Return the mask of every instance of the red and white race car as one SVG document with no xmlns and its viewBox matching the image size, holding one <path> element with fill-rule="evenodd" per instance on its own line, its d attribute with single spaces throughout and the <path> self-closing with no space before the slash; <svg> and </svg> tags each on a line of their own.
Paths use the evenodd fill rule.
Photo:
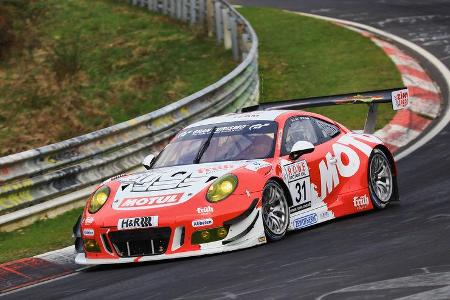
<svg viewBox="0 0 450 300">
<path fill-rule="evenodd" d="M 395 162 L 392 155 L 380 139 L 370 134 L 352 132 L 342 125 L 321 115 L 297 110 L 271 110 L 277 108 L 310 106 L 319 102 L 323 105 L 346 103 L 378 103 L 394 98 L 396 91 L 382 92 L 352 96 L 344 95 L 332 98 L 310 99 L 262 105 L 247 113 L 235 113 L 207 119 L 191 125 L 180 131 L 158 156 L 149 155 L 143 162 L 148 171 L 112 178 L 102 183 L 88 200 L 83 214 L 75 227 L 77 255 L 76 262 L 80 264 L 104 264 L 138 262 L 216 253 L 244 248 L 282 239 L 288 231 L 300 229 L 343 216 L 373 209 L 381 209 L 398 199 Z"/>
</svg>

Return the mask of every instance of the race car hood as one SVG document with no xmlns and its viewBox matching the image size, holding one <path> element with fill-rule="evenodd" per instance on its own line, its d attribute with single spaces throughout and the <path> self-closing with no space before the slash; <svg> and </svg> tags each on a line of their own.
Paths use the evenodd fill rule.
<svg viewBox="0 0 450 300">
<path fill-rule="evenodd" d="M 234 173 L 239 177 L 249 172 L 254 174 L 260 170 L 266 168 L 270 169 L 271 164 L 263 160 L 253 160 L 251 161 L 225 162 L 178 166 L 154 169 L 132 175 L 120 177 L 112 182 L 108 185 L 116 187 L 116 192 L 111 207 L 114 211 L 121 211 L 158 209 L 179 205 L 188 201 L 198 194 L 216 179 L 221 176 L 228 173 Z M 242 188 L 238 188 L 234 193 L 245 193 Z M 249 185 L 246 190 L 253 189 Z"/>
</svg>

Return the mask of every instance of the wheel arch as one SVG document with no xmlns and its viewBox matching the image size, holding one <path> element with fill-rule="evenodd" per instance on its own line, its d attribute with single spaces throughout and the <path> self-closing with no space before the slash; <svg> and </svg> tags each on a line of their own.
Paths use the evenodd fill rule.
<svg viewBox="0 0 450 300">
<path fill-rule="evenodd" d="M 393 175 L 396 176 L 397 176 L 397 168 L 396 163 L 392 154 L 388 148 L 384 145 L 380 144 L 373 149 L 378 149 L 382 151 L 387 157 L 388 158 L 391 165 L 393 169 Z"/>
<path fill-rule="evenodd" d="M 288 188 L 286 184 L 281 178 L 274 176 L 267 180 L 267 182 L 271 180 L 277 182 L 283 189 L 287 198 L 288 203 L 289 207 L 291 207 L 293 206 L 293 202 Z"/>
</svg>

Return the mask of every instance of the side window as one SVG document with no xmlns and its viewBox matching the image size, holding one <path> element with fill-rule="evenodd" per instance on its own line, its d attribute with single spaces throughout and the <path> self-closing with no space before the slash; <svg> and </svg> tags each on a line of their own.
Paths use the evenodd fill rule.
<svg viewBox="0 0 450 300">
<path fill-rule="evenodd" d="M 310 117 L 303 117 L 297 116 L 299 117 L 292 117 L 287 120 L 284 127 L 282 146 L 281 151 L 281 155 L 285 155 L 289 154 L 294 144 L 298 141 L 308 141 L 315 145 L 319 144 L 319 139 L 315 128 Z"/>
<path fill-rule="evenodd" d="M 313 118 L 312 118 L 314 123 L 316 126 L 318 134 L 320 139 L 320 143 L 326 142 L 340 133 L 340 131 L 338 127 L 325 121 L 319 119 Z"/>
</svg>

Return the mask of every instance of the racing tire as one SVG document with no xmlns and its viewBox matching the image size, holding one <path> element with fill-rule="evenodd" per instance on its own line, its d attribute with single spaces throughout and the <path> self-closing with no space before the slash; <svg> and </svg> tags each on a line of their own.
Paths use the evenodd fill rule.
<svg viewBox="0 0 450 300">
<path fill-rule="evenodd" d="M 283 238 L 286 234 L 289 224 L 289 204 L 284 190 L 280 184 L 273 180 L 269 180 L 265 186 L 262 195 L 262 218 L 266 237 L 269 242 L 277 241 Z"/>
<path fill-rule="evenodd" d="M 384 152 L 379 149 L 374 149 L 369 157 L 368 172 L 368 184 L 372 203 L 375 209 L 384 209 L 389 203 L 395 199 L 396 189 L 396 181 L 393 172 L 393 166 L 391 162 Z"/>
</svg>

